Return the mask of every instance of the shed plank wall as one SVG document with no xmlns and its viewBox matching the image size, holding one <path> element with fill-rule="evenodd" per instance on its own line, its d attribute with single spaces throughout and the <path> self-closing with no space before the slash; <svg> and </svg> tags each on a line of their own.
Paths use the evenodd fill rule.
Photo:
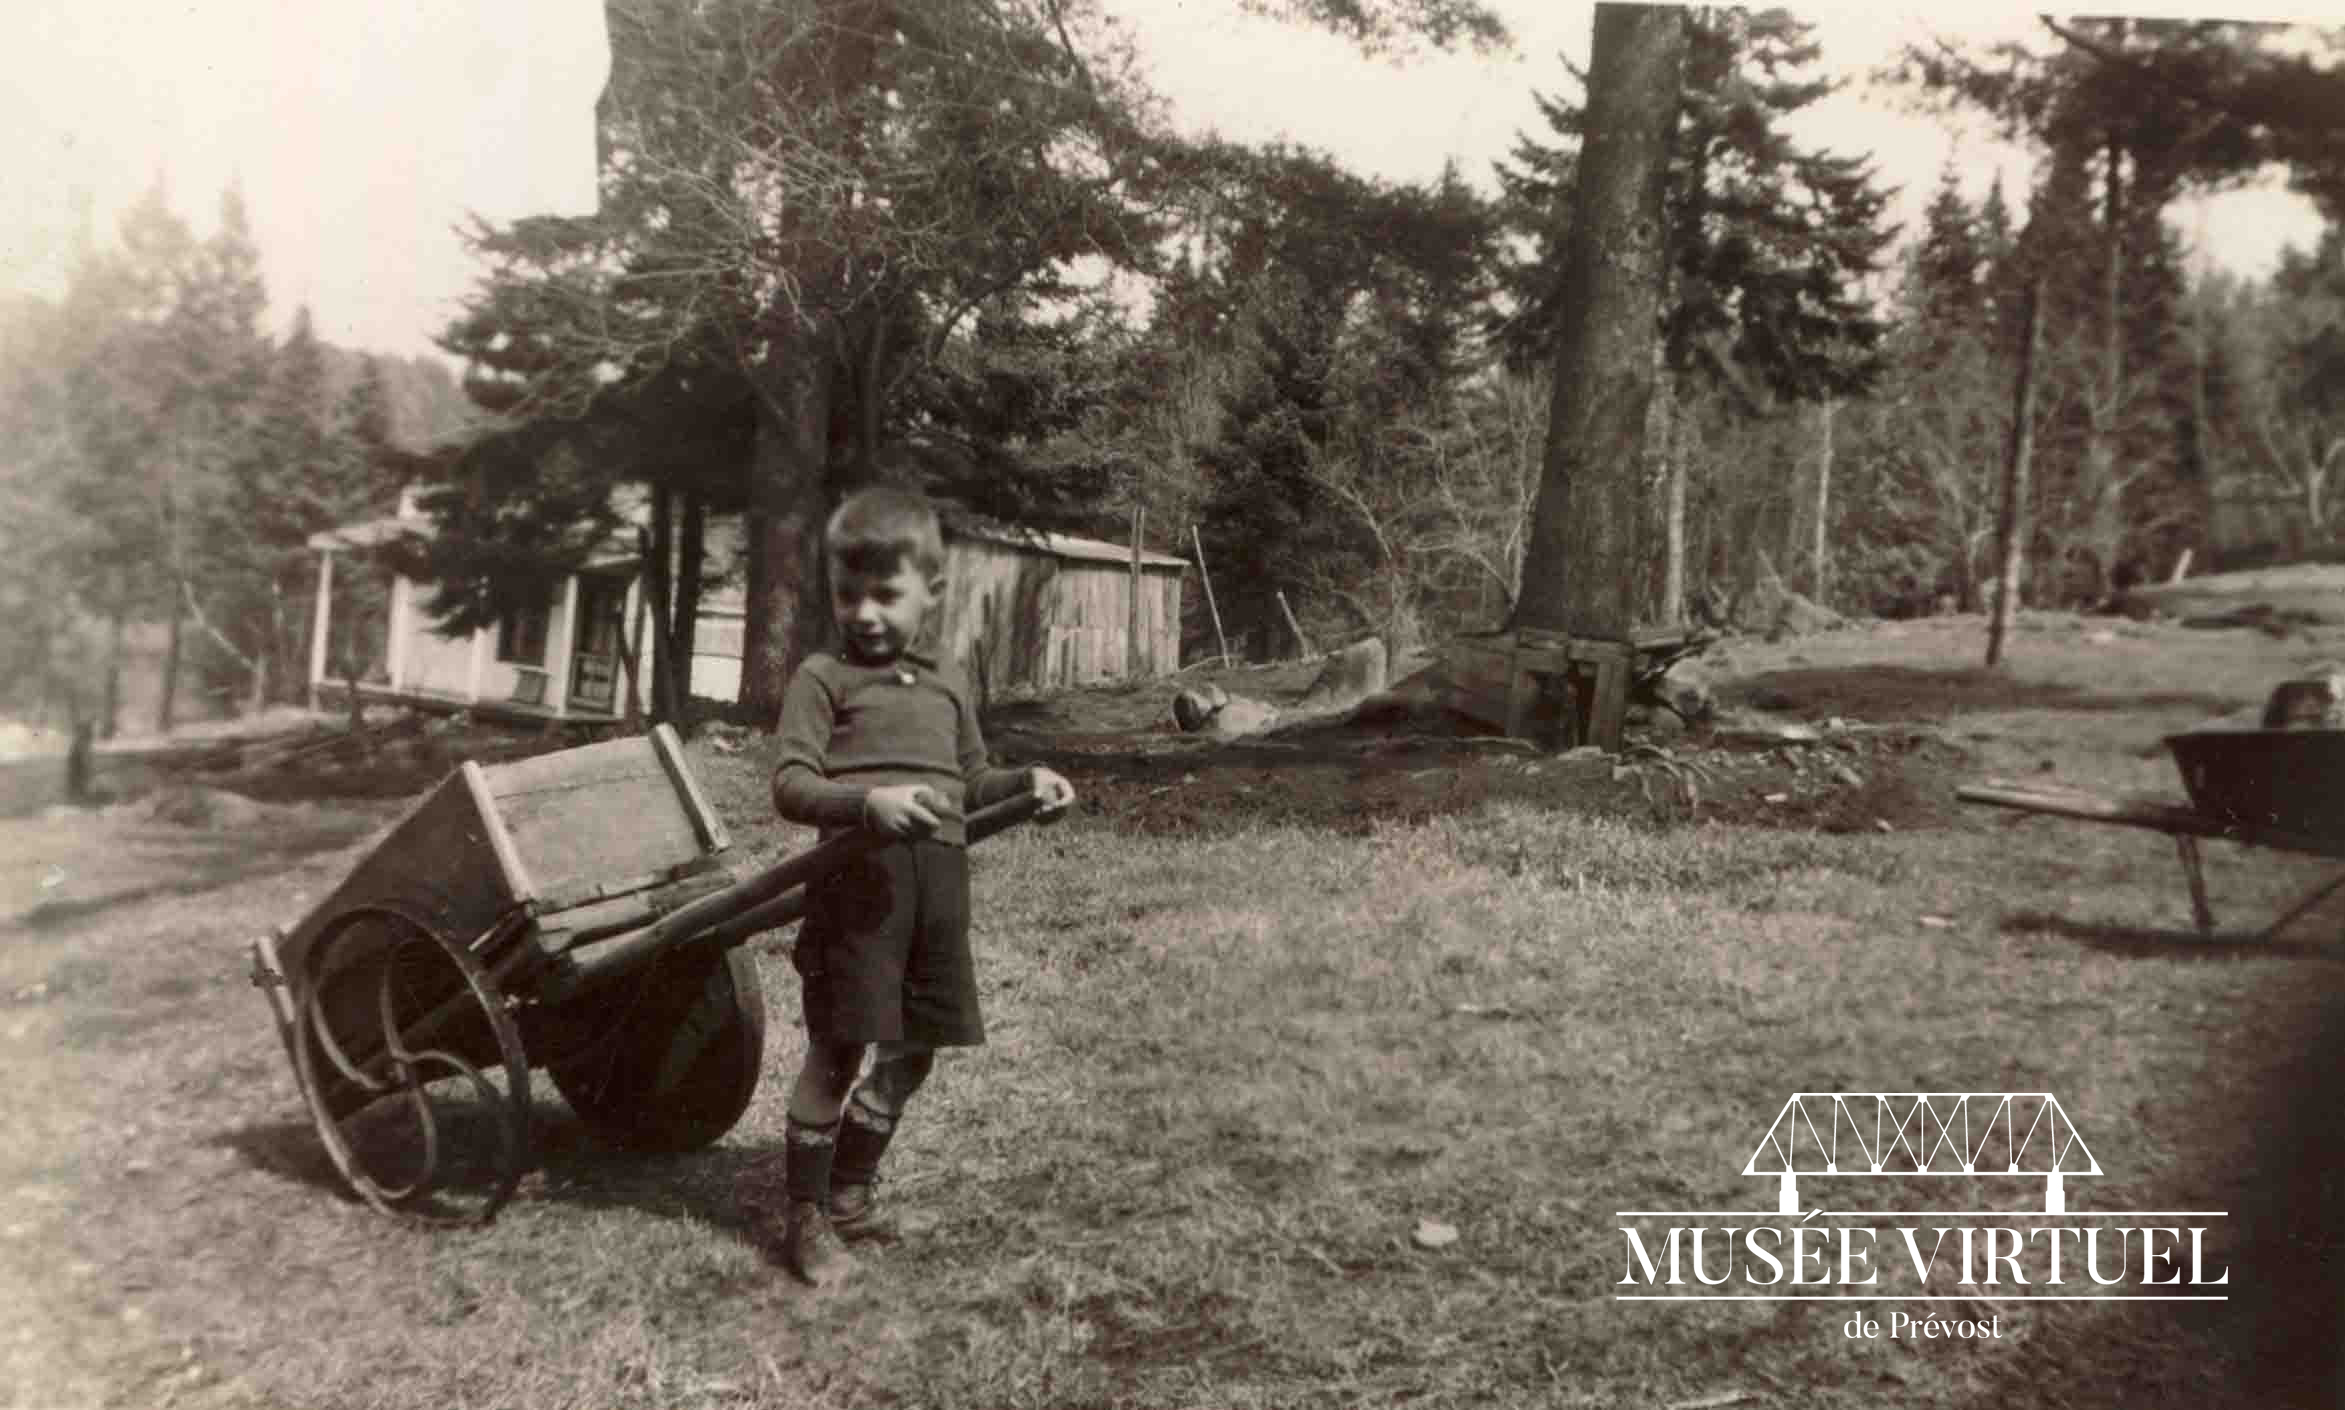
<svg viewBox="0 0 2345 1410">
<path fill-rule="evenodd" d="M 948 592 L 938 641 L 973 673 L 984 672 L 989 690 L 1077 685 L 1124 677 L 1130 629 L 1131 576 L 1129 566 L 1069 559 L 983 540 L 957 540 L 948 551 Z M 1177 668 L 1179 570 L 1151 564 L 1143 569 L 1140 673 L 1159 676 Z"/>
</svg>

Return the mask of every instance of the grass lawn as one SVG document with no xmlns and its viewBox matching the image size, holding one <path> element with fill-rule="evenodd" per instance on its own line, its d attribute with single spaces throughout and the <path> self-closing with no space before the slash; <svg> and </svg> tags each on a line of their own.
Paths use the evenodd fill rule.
<svg viewBox="0 0 2345 1410">
<path fill-rule="evenodd" d="M 2198 941 L 2171 843 L 2156 834 L 1956 807 L 1957 780 L 2019 774 L 2112 792 L 2179 793 L 2159 734 L 2258 701 L 2273 679 L 2345 648 L 2345 630 L 2291 638 L 2049 616 L 2025 621 L 2008 675 L 1974 671 L 1981 625 L 1960 618 L 1733 648 L 1730 706 L 1888 726 L 1846 751 L 1668 741 L 1699 773 L 1640 773 L 1457 740 L 1394 738 L 1207 748 L 1159 731 L 1165 685 L 1004 708 L 998 751 L 1057 763 L 1085 794 L 1078 818 L 994 839 L 976 853 L 977 931 L 992 1041 L 946 1059 L 903 1127 L 886 1189 L 911 1227 L 835 1293 L 803 1293 L 748 1245 L 745 1211 L 778 1176 L 783 1095 L 800 1053 L 788 959 L 761 955 L 773 1017 L 758 1103 L 719 1145 L 684 1157 L 628 1158 L 596 1148 L 554 1097 L 539 1104 L 540 1164 L 492 1227 L 428 1232 L 376 1214 L 338 1189 L 244 964 L 244 944 L 330 888 L 388 803 L 272 805 L 258 826 L 207 832 L 107 814 L 0 822 L 0 1084 L 12 1119 L 0 1148 L 0 1405 L 369 1407 L 2254 1405 L 2334 1403 L 2345 1266 L 2332 1083 L 2345 1042 L 2344 902 L 2262 942 L 2252 932 L 2324 871 L 2312 858 L 2208 846 L 2219 939 Z M 1740 1171 L 1793 1091 L 1993 1089 L 2055 1093 L 2105 1173 L 2067 1183 L 2073 1210 L 2216 1210 L 2205 1257 L 2231 1274 L 2221 1302 L 1973 1302 L 1952 1315 L 2000 1319 L 1990 1341 L 1848 1339 L 1841 1324 L 1890 1303 L 1620 1302 L 1628 1210 L 1772 1210 L 1776 1185 Z M 732 754 L 694 745 L 694 765 L 747 858 L 798 846 L 766 813 L 762 740 Z M 1933 1181 L 1944 1208 L 2026 1208 L 2041 1183 Z M 1915 1209 L 1881 1182 L 1811 1180 L 1802 1192 L 1837 1209 Z M 1230 689 L 1292 695 L 1294 671 L 1232 675 Z"/>
</svg>

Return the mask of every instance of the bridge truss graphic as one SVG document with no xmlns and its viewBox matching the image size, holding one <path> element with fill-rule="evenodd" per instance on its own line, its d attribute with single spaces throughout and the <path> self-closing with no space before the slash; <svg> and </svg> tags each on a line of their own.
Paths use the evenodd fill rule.
<svg viewBox="0 0 2345 1410">
<path fill-rule="evenodd" d="M 1747 1163 L 1743 1175 L 1780 1177 L 1778 1213 L 1799 1213 L 1799 1176 L 2019 1176 L 2045 1179 L 2045 1213 L 2065 1212 L 2064 1175 L 2098 1176 L 2103 1173 L 2069 1117 L 2050 1093 L 2037 1092 L 1802 1092 L 1791 1095 Z"/>
</svg>

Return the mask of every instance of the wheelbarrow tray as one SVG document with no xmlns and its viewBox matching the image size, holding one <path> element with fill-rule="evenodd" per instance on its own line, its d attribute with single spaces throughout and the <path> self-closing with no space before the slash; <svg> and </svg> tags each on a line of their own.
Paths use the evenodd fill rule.
<svg viewBox="0 0 2345 1410">
<path fill-rule="evenodd" d="M 673 732 L 663 725 L 648 734 L 490 766 L 467 761 L 389 826 L 337 887 L 288 929 L 276 944 L 277 957 L 287 974 L 309 973 L 311 948 L 332 919 L 358 906 L 387 905 L 446 935 L 475 940 L 520 906 L 539 918 L 655 886 L 704 865 L 730 842 L 684 765 Z"/>
<path fill-rule="evenodd" d="M 2176 763 L 2194 810 L 2251 832 L 2278 832 L 2345 843 L 2345 730 L 2311 729 L 2290 730 L 2210 726 L 2169 735 L 2164 741 Z"/>
<path fill-rule="evenodd" d="M 639 918 L 652 894 L 699 875 L 712 887 L 728 880 L 714 858 L 730 841 L 686 768 L 673 732 L 662 725 L 649 733 L 491 766 L 466 761 L 383 832 L 337 887 L 282 933 L 262 942 L 259 967 L 282 978 L 281 1026 L 291 1042 L 291 1006 L 317 999 L 328 1031 L 353 1031 L 369 1023 L 374 988 L 335 980 L 365 973 L 394 934 L 390 926 L 351 926 L 350 917 L 384 911 L 472 951 L 483 966 L 501 978 L 562 946 L 579 930 L 620 926 Z M 456 1052 L 477 1061 L 487 1057 L 475 1033 L 459 1033 Z M 438 981 L 453 993 L 458 976 L 443 970 Z M 414 997 L 419 1006 L 445 996 L 426 993 Z"/>
</svg>

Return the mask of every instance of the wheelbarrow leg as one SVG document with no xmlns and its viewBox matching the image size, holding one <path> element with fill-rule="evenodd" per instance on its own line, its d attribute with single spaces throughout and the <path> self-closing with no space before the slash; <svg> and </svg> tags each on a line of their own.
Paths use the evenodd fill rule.
<svg viewBox="0 0 2345 1410">
<path fill-rule="evenodd" d="M 2194 920 L 2202 940 L 2212 940 L 2214 923 L 2207 895 L 2198 841 L 2194 836 L 2176 833 L 2175 840 L 2189 886 Z"/>
<path fill-rule="evenodd" d="M 2296 902 L 2264 931 L 2260 938 L 2267 940 L 2276 938 L 2284 928 L 2310 911 L 2330 895 L 2345 886 L 2345 870 L 2341 872 L 2316 887 Z"/>
</svg>

